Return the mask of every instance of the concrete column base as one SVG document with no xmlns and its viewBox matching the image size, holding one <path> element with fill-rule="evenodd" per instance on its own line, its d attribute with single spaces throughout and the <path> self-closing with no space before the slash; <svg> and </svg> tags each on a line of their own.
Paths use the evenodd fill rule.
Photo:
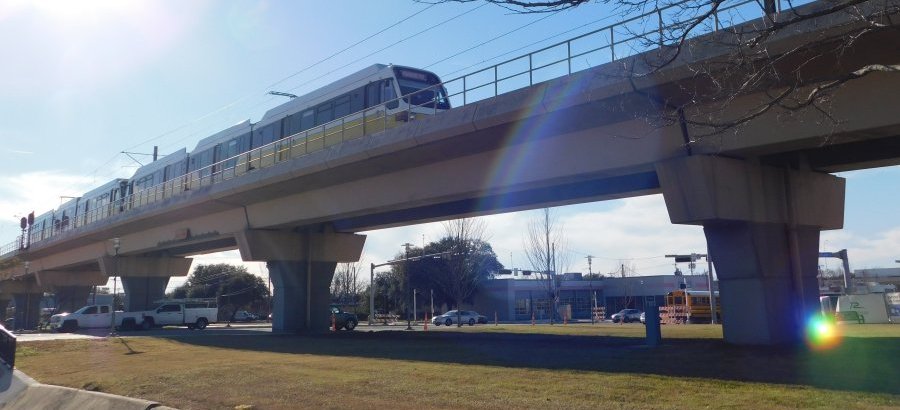
<svg viewBox="0 0 900 410">
<path fill-rule="evenodd" d="M 802 340 L 806 321 L 819 310 L 817 271 L 819 232 L 817 228 L 805 228 L 792 232 L 782 224 L 731 223 L 721 224 L 704 224 L 704 230 L 718 275 L 723 317 L 723 337 L 730 343 L 750 345 L 766 345 L 795 343 Z M 802 266 L 799 277 L 795 276 L 791 262 L 790 243 L 792 235 L 796 234 Z"/>
<path fill-rule="evenodd" d="M 8 295 L 2 295 L 5 297 L 0 297 L 0 322 L 4 322 L 7 318 L 7 309 L 11 301 L 12 301 L 12 297 Z"/>
<path fill-rule="evenodd" d="M 28 330 L 32 330 L 37 328 L 40 322 L 40 303 L 43 293 L 32 293 L 17 293 L 13 294 L 13 299 L 15 306 L 15 322 L 13 328 L 17 330 L 21 329 Z"/>
<path fill-rule="evenodd" d="M 133 311 L 148 310 L 153 306 L 155 301 L 165 298 L 165 291 L 170 278 L 167 276 L 128 276 L 119 278 L 121 282 L 120 285 L 125 294 L 124 303 L 125 311 Z"/>
<path fill-rule="evenodd" d="M 272 324 L 274 332 L 322 332 L 327 331 L 330 325 L 330 287 L 336 266 L 336 262 L 269 261 L 267 265 L 274 288 L 274 295 L 273 318 Z"/>
</svg>

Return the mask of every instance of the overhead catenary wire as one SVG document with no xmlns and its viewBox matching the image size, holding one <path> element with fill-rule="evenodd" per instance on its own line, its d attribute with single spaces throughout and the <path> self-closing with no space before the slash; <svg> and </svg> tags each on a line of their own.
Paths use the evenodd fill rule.
<svg viewBox="0 0 900 410">
<path fill-rule="evenodd" d="M 561 11 L 557 11 L 535 20 L 487 40 L 444 58 L 436 61 L 424 67 L 426 69 L 453 58 L 469 52 L 481 47 L 492 42 L 540 22 L 558 14 Z"/>
<path fill-rule="evenodd" d="M 336 57 L 397 26 L 430 9 L 437 4 L 432 4 L 407 16 L 368 36 L 334 53 L 284 77 L 267 86 L 267 89 L 282 83 L 304 72 Z M 230 108 L 247 99 L 257 94 L 255 93 L 248 93 L 230 102 L 192 120 L 188 122 L 163 133 L 140 142 L 124 150 L 130 150 L 180 131 L 193 125 L 203 120 Z M 173 142 L 178 143 L 189 137 L 189 136 Z M 106 162 L 104 166 L 113 160 L 114 158 Z"/>
<path fill-rule="evenodd" d="M 484 3 L 462 13 L 456 15 L 437 24 L 422 30 L 395 42 L 389 45 L 372 52 L 350 63 L 344 65 L 305 82 L 288 90 L 292 91 L 296 90 L 315 81 L 351 66 L 362 60 L 403 43 L 424 33 L 440 27 L 450 22 L 473 12 L 487 5 L 489 3 Z"/>
<path fill-rule="evenodd" d="M 609 19 L 613 17 L 613 15 L 607 15 L 606 17 L 592 21 L 570 29 L 522 46 L 480 61 L 453 71 L 442 74 L 441 77 L 451 76 L 457 73 L 471 69 L 481 64 L 487 63 L 528 48 L 535 46 L 542 43 L 545 43 L 553 39 L 589 26 Z"/>
</svg>

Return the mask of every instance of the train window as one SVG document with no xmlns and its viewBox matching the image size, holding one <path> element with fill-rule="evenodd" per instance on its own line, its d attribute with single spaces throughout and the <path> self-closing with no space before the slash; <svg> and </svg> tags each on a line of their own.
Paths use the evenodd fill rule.
<svg viewBox="0 0 900 410">
<path fill-rule="evenodd" d="M 289 116 L 285 119 L 286 127 L 286 135 L 288 136 L 293 135 L 303 130 L 301 122 L 301 115 L 302 114 L 299 113 Z"/>
<path fill-rule="evenodd" d="M 218 160 L 223 160 L 228 159 L 238 154 L 239 152 L 238 147 L 239 149 L 239 139 L 235 138 L 227 142 L 223 150 L 223 156 Z"/>
<path fill-rule="evenodd" d="M 316 109 L 316 125 L 320 125 L 332 121 L 334 118 L 333 102 L 329 101 L 320 105 Z"/>
<path fill-rule="evenodd" d="M 387 79 L 382 82 L 382 102 L 390 101 L 397 98 L 393 85 L 393 79 Z"/>
<path fill-rule="evenodd" d="M 309 109 L 301 113 L 301 121 L 300 126 L 301 130 L 307 130 L 315 126 L 315 121 L 314 110 Z"/>
<path fill-rule="evenodd" d="M 259 137 L 259 142 L 260 146 L 268 144 L 276 140 L 276 128 L 280 124 L 276 122 L 268 125 L 255 132 Z"/>
<path fill-rule="evenodd" d="M 350 114 L 350 95 L 344 95 L 339 97 L 334 100 L 334 118 L 336 119 Z"/>
<path fill-rule="evenodd" d="M 352 113 L 357 112 L 363 109 L 365 104 L 364 97 L 364 87 L 354 90 L 349 94 L 350 98 L 350 112 Z"/>
<path fill-rule="evenodd" d="M 387 107 L 389 109 L 393 109 L 399 107 L 399 101 L 396 101 L 397 96 L 394 87 L 392 79 L 385 79 L 382 84 L 382 101 L 388 102 Z"/>
<path fill-rule="evenodd" d="M 366 106 L 367 108 L 375 106 L 381 104 L 381 91 L 379 82 L 374 82 L 376 83 L 371 83 L 366 86 Z"/>
<path fill-rule="evenodd" d="M 176 163 L 165 166 L 165 181 L 168 181 L 184 174 L 185 172 L 185 161 L 182 160 Z"/>
</svg>

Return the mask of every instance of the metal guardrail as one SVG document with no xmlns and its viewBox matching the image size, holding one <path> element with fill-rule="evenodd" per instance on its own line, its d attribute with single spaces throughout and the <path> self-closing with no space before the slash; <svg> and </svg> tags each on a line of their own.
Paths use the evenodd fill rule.
<svg viewBox="0 0 900 410">
<path fill-rule="evenodd" d="M 346 116 L 227 159 L 139 192 L 40 232 L 31 232 L 29 243 L 51 239 L 60 233 L 174 196 L 183 192 L 235 178 L 259 168 L 265 168 L 368 135 L 384 131 L 414 120 L 420 115 L 438 114 L 437 93 L 445 88 L 452 107 L 459 107 L 542 82 L 657 48 L 666 46 L 672 31 L 696 23 L 695 19 L 677 20 L 681 8 L 689 6 L 696 9 L 705 5 L 689 0 L 662 7 L 476 71 Z M 720 30 L 723 26 L 740 24 L 763 15 L 757 0 L 725 0 L 706 3 L 710 7 L 718 2 L 718 8 L 691 33 L 691 38 Z M 27 246 L 21 238 L 0 248 L 0 259 L 16 255 Z M 423 92 L 430 101 L 417 105 L 407 103 Z M 386 111 L 405 106 L 405 112 L 388 115 Z M 811 2 L 802 1 L 786 3 L 793 7 Z M 776 0 L 777 11 L 781 11 L 782 0 Z M 743 16 L 743 12 L 754 12 L 750 17 Z M 664 23 L 667 17 L 673 17 L 668 23 Z M 591 63 L 590 58 L 599 59 Z"/>
<path fill-rule="evenodd" d="M 10 369 L 14 368 L 16 351 L 16 336 L 0 325 L 0 358 Z"/>
</svg>

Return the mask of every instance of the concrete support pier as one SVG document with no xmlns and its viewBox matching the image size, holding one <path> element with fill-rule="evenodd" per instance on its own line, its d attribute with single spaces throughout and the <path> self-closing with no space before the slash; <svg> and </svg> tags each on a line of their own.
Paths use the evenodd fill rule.
<svg viewBox="0 0 900 410">
<path fill-rule="evenodd" d="M 165 289 L 171 276 L 187 276 L 193 259 L 187 258 L 164 257 L 114 256 L 104 256 L 99 258 L 101 269 L 107 276 L 119 276 L 121 289 L 125 292 L 124 307 L 126 311 L 148 310 L 152 306 L 154 301 L 165 298 Z"/>
<path fill-rule="evenodd" d="M 5 322 L 7 318 L 7 308 L 12 300 L 12 295 L 7 293 L 0 293 L 0 322 Z"/>
<path fill-rule="evenodd" d="M 816 281 L 820 230 L 843 228 L 845 180 L 832 175 L 765 166 L 741 160 L 706 156 L 693 156 L 657 164 L 657 171 L 670 218 L 673 223 L 702 225 L 719 280 L 724 337 L 727 342 L 744 345 L 772 345 L 802 342 L 805 321 L 818 310 L 818 285 Z"/>
<path fill-rule="evenodd" d="M 35 272 L 35 277 L 39 286 L 44 290 L 48 292 L 52 292 L 55 296 L 57 312 L 72 312 L 86 305 L 92 287 L 96 285 L 106 285 L 108 277 L 100 271 L 59 271 L 47 270 Z"/>
<path fill-rule="evenodd" d="M 337 263 L 359 261 L 366 236 L 346 233 L 324 232 L 309 232 L 299 233 L 280 231 L 246 230 L 236 236 L 243 261 L 266 261 L 274 288 L 273 332 L 325 332 L 330 324 L 329 304 L 331 283 Z"/>
<path fill-rule="evenodd" d="M 0 289 L 5 294 L 11 294 L 15 307 L 15 322 L 13 328 L 16 330 L 22 329 L 29 330 L 36 329 L 40 321 L 40 302 L 43 295 L 43 291 L 33 277 L 29 278 L 11 279 L 0 282 Z"/>
</svg>

